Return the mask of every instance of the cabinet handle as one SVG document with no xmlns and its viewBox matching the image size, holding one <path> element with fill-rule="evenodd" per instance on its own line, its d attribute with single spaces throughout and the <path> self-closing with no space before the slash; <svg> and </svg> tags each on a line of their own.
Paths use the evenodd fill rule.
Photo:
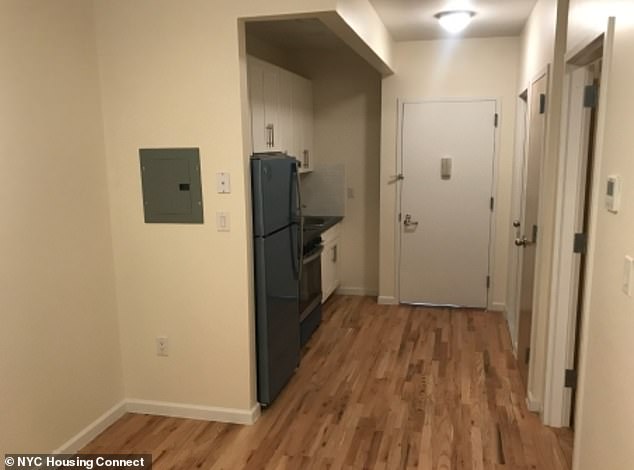
<svg viewBox="0 0 634 470">
<path fill-rule="evenodd" d="M 337 262 L 338 254 L 338 249 L 337 251 L 338 245 L 335 245 L 332 249 L 332 263 Z"/>
<path fill-rule="evenodd" d="M 271 124 L 271 147 L 275 147 L 275 139 L 274 126 L 275 125 Z"/>
<path fill-rule="evenodd" d="M 273 141 L 272 137 L 273 133 L 273 124 L 268 124 L 266 127 L 266 146 L 268 147 L 272 147 L 273 145 Z"/>
<path fill-rule="evenodd" d="M 303 152 L 303 156 L 304 164 L 305 167 L 309 167 L 310 165 L 310 159 L 309 150 L 305 149 Z"/>
</svg>

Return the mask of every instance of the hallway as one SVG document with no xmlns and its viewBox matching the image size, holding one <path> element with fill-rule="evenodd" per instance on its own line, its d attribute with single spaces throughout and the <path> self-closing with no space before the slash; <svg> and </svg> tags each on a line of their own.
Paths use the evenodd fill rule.
<svg viewBox="0 0 634 470">
<path fill-rule="evenodd" d="M 277 401 L 252 427 L 133 414 L 127 414 L 81 452 L 152 452 L 155 469 L 301 469 L 385 469 L 408 468 L 431 469 L 465 469 L 564 470 L 570 468 L 572 435 L 545 427 L 526 409 L 524 390 L 512 351 L 506 324 L 502 314 L 399 306 L 379 306 L 371 298 L 336 296 L 326 304 L 323 324 L 309 344 L 299 370 Z"/>
</svg>

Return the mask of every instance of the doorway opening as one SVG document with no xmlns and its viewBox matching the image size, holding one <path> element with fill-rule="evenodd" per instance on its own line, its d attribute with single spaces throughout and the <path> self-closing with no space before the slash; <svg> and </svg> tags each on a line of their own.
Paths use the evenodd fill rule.
<svg viewBox="0 0 634 470">
<path fill-rule="evenodd" d="M 564 120 L 557 207 L 556 248 L 553 265 L 554 273 L 553 298 L 551 299 L 549 349 L 548 354 L 550 358 L 544 401 L 544 422 L 552 426 L 574 428 L 577 396 L 577 372 L 579 368 L 582 319 L 587 271 L 587 254 L 590 221 L 592 214 L 592 200 L 597 132 L 603 67 L 604 39 L 602 34 L 568 60 L 565 79 L 563 116 Z"/>
</svg>

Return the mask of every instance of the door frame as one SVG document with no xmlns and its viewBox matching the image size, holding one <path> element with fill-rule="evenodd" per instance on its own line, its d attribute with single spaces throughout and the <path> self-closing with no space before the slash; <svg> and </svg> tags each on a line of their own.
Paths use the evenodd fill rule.
<svg viewBox="0 0 634 470">
<path fill-rule="evenodd" d="M 494 129 L 494 147 L 492 167 L 492 180 L 491 195 L 495 198 L 494 209 L 491 213 L 489 228 L 488 274 L 491 282 L 487 292 L 487 310 L 492 310 L 492 299 L 491 292 L 494 287 L 494 267 L 495 255 L 494 251 L 496 230 L 498 175 L 499 171 L 500 131 L 503 122 L 501 97 L 446 97 L 448 98 L 410 99 L 397 98 L 397 117 L 396 162 L 396 179 L 392 182 L 397 184 L 397 195 L 394 214 L 395 256 L 395 271 L 396 277 L 395 296 L 399 305 L 401 301 L 401 294 L 400 290 L 401 282 L 401 272 L 400 268 L 401 260 L 401 223 L 400 216 L 402 212 L 402 205 L 403 169 L 404 109 L 406 104 L 451 103 L 465 103 L 491 101 L 495 103 L 495 111 L 498 116 L 498 125 Z"/>
<path fill-rule="evenodd" d="M 551 268 L 552 272 L 551 297 L 549 304 L 547 349 L 546 356 L 546 373 L 543 420 L 545 424 L 555 427 L 566 427 L 570 425 L 571 391 L 564 385 L 564 372 L 576 347 L 578 347 L 579 358 L 576 401 L 581 402 L 587 342 L 587 331 L 582 327 L 588 323 L 594 252 L 594 235 L 596 231 L 596 220 L 601 197 L 600 173 L 604 135 L 608 80 L 614 37 L 614 18 L 610 18 L 606 31 L 585 40 L 566 55 L 565 89 L 562 114 L 557 201 L 557 217 L 555 227 L 555 242 Z M 589 66 L 599 58 L 603 60 L 596 116 L 591 181 L 586 181 L 586 175 L 566 175 L 565 170 L 568 158 L 574 158 L 577 165 L 588 156 L 580 154 L 570 157 L 567 150 L 569 114 L 575 110 L 570 102 L 569 90 L 572 72 Z M 574 227 L 570 222 L 564 224 L 563 209 L 569 197 L 563 190 L 566 182 L 576 188 L 586 190 L 586 184 L 591 185 L 588 204 L 588 244 L 586 254 L 584 285 L 571 286 L 566 284 L 575 274 L 575 258 L 569 255 L 571 247 L 564 242 Z M 574 331 L 577 321 L 577 298 L 581 288 L 585 291 L 579 307 L 581 311 L 581 333 L 578 340 L 580 344 L 576 345 Z M 581 425 L 581 420 L 575 418 L 578 429 Z M 580 414 L 580 406 L 576 406 L 576 416 Z M 576 441 L 573 452 L 577 454 L 578 446 Z M 581 138 L 586 139 L 590 136 L 586 133 Z M 563 288 L 559 283 L 564 280 Z"/>
</svg>

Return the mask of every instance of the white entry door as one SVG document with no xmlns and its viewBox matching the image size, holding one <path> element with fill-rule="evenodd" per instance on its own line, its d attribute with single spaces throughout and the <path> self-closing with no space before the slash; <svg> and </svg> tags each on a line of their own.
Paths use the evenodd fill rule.
<svg viewBox="0 0 634 470">
<path fill-rule="evenodd" d="M 492 100 L 404 103 L 402 118 L 402 176 L 400 219 L 401 248 L 400 259 L 400 302 L 486 308 L 488 291 L 490 235 L 493 205 L 492 195 L 496 121 L 496 102 Z"/>
</svg>

